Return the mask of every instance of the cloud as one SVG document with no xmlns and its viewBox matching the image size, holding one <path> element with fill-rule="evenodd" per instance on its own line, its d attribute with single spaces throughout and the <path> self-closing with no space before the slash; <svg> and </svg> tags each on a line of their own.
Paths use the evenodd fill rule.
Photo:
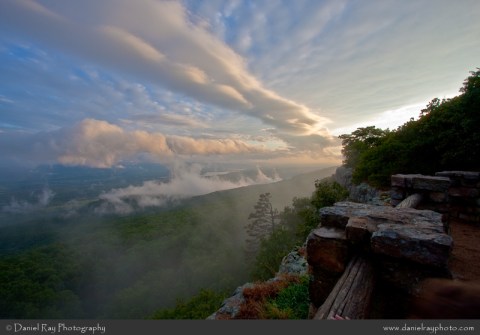
<svg viewBox="0 0 480 335">
<path fill-rule="evenodd" d="M 101 206 L 96 209 L 96 212 L 101 214 L 110 213 L 128 214 L 137 209 L 144 209 L 150 207 L 159 207 L 186 198 L 193 196 L 206 194 L 217 191 L 231 189 L 255 184 L 259 184 L 275 182 L 282 180 L 277 176 L 267 176 L 258 167 L 256 176 L 252 178 L 244 176 L 235 181 L 226 179 L 222 179 L 222 175 L 203 176 L 199 165 L 194 164 L 190 166 L 182 165 L 177 165 L 173 172 L 173 177 L 169 182 L 149 181 L 145 182 L 140 186 L 131 186 L 119 189 L 114 189 L 99 196 L 100 199 L 104 201 Z"/>
<path fill-rule="evenodd" d="M 155 125 L 166 125 L 178 127 L 197 128 L 208 128 L 206 123 L 187 116 L 169 113 L 163 113 L 161 114 L 134 114 L 131 119 L 122 119 L 121 121 L 126 124 L 130 124 L 141 125 L 142 127 L 149 128 Z"/>
<path fill-rule="evenodd" d="M 193 155 L 205 156 L 214 155 L 225 155 L 260 154 L 269 152 L 262 146 L 255 146 L 240 140 L 232 139 L 211 139 L 166 135 L 156 132 L 136 131 L 129 131 L 108 122 L 92 119 L 85 119 L 72 127 L 60 129 L 56 131 L 40 133 L 34 135 L 22 134 L 15 136 L 0 133 L 0 151 L 4 153 L 6 157 L 12 156 L 41 161 L 55 161 L 67 165 L 79 165 L 102 168 L 111 167 L 126 159 L 133 159 L 140 154 L 149 154 L 153 159 L 164 162 L 168 162 L 175 158 L 179 158 L 183 156 L 189 157 Z"/>
<path fill-rule="evenodd" d="M 353 125 L 367 119 L 374 119 L 387 110 L 398 109 L 458 91 L 459 86 L 470 70 L 478 66 L 480 21 L 474 16 L 480 9 L 480 1 L 466 0 L 460 6 L 448 0 L 403 2 L 391 1 L 319 1 L 262 1 L 234 7 L 233 11 L 227 10 L 225 2 L 210 2 L 197 5 L 195 0 L 186 0 L 195 13 L 207 18 L 213 24 L 211 32 L 220 31 L 224 39 L 250 61 L 249 68 L 262 79 L 262 83 L 281 95 L 303 103 L 313 110 L 321 107 L 321 115 L 333 120 L 337 128 Z M 221 26 L 227 26 L 229 30 L 223 31 Z"/>
<path fill-rule="evenodd" d="M 255 117 L 288 133 L 297 134 L 309 134 L 315 131 L 317 125 L 325 120 L 309 110 L 306 106 L 285 98 L 266 88 L 249 72 L 244 60 L 227 45 L 199 24 L 196 25 L 180 2 L 146 0 L 133 2 L 124 0 L 86 1 L 76 4 L 71 2 L 68 7 L 58 3 L 49 3 L 48 7 L 29 0 L 2 3 L 2 10 L 0 14 L 0 25 L 8 31 L 34 38 L 45 44 L 91 61 L 160 85 L 176 92 L 180 92 L 205 103 L 240 112 Z"/>
<path fill-rule="evenodd" d="M 47 187 L 44 187 L 41 192 L 37 193 L 35 196 L 36 200 L 33 202 L 23 201 L 19 201 L 13 198 L 8 205 L 4 205 L 2 208 L 2 212 L 13 213 L 17 213 L 17 214 L 30 212 L 47 206 L 55 195 L 55 193 Z"/>
</svg>

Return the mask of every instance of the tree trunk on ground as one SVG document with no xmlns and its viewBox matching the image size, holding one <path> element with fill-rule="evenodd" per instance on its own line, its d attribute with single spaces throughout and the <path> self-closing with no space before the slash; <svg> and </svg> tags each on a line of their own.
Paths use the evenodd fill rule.
<svg viewBox="0 0 480 335">
<path fill-rule="evenodd" d="M 345 318 L 354 319 L 367 319 L 371 304 L 375 278 L 373 266 L 368 260 L 360 256 L 355 256 L 350 262 L 330 294 L 322 305 L 318 310 L 313 319 L 332 319 L 335 315 L 339 315 Z"/>
</svg>

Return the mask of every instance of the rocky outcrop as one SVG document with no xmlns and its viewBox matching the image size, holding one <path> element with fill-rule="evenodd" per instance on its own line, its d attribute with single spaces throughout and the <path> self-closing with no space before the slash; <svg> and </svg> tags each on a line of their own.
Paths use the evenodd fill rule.
<svg viewBox="0 0 480 335">
<path fill-rule="evenodd" d="M 452 219 L 456 219 L 475 224 L 480 224 L 480 172 L 458 171 L 445 171 L 441 172 L 437 172 L 435 176 L 450 178 L 450 185 L 448 192 L 449 208 L 448 206 L 449 216 Z"/>
<path fill-rule="evenodd" d="M 416 204 L 416 208 L 433 210 L 444 214 L 450 220 L 454 219 L 476 224 L 480 223 L 480 172 L 458 171 L 445 171 L 438 172 L 433 176 L 427 176 L 419 174 L 400 174 L 392 175 L 391 180 L 391 189 L 390 196 L 392 205 L 398 205 L 416 193 L 422 199 Z"/>
<path fill-rule="evenodd" d="M 308 274 L 308 264 L 304 252 L 298 250 L 294 250 L 284 257 L 280 265 L 277 275 L 296 275 L 300 276 Z M 301 250 L 305 250 L 303 246 Z"/>
<path fill-rule="evenodd" d="M 290 276 L 288 275 L 299 276 L 306 275 L 308 272 L 308 264 L 304 254 L 304 247 L 300 248 L 301 249 L 294 250 L 283 258 L 278 271 L 275 277 L 268 280 L 267 283 L 274 281 L 283 280 L 284 276 Z M 238 287 L 237 287 L 231 296 L 223 301 L 221 307 L 206 319 L 209 320 L 235 319 L 239 313 L 242 305 L 246 302 L 244 295 L 244 290 L 251 288 L 259 283 L 247 283 Z"/>
<path fill-rule="evenodd" d="M 276 277 L 269 280 L 280 280 L 281 275 L 310 275 L 309 291 L 311 304 L 310 314 L 319 318 L 327 318 L 337 309 L 345 311 L 351 298 L 356 308 L 358 318 L 367 318 L 368 297 L 375 294 L 376 285 L 381 287 L 381 296 L 388 295 L 408 297 L 424 279 L 433 277 L 440 278 L 451 278 L 448 264 L 453 244 L 449 231 L 449 219 L 454 218 L 480 223 L 480 172 L 447 171 L 437 173 L 434 177 L 417 174 L 400 174 L 392 176 L 392 187 L 390 193 L 376 190 L 365 184 L 355 185 L 351 183 L 351 169 L 338 167 L 333 179 L 350 191 L 349 201 L 341 202 L 321 209 L 318 214 L 319 226 L 310 233 L 303 248 L 307 252 L 294 251 L 284 258 Z M 248 283 L 237 289 L 209 319 L 234 319 L 244 301 L 243 290 L 256 284 Z M 376 284 L 365 287 L 354 278 L 369 278 L 367 282 Z M 357 257 L 366 260 L 365 264 L 356 262 Z M 359 295 L 355 285 L 365 289 Z M 363 294 L 365 299 L 357 299 Z"/>
<path fill-rule="evenodd" d="M 354 202 L 378 205 L 389 205 L 389 193 L 385 191 L 382 191 L 370 186 L 366 183 L 361 183 L 357 185 L 352 183 L 352 169 L 344 166 L 341 166 L 336 169 L 333 179 L 342 186 L 348 190 L 349 194 L 348 200 Z"/>
<path fill-rule="evenodd" d="M 351 256 L 355 254 L 362 254 L 374 260 L 376 269 L 383 275 L 383 280 L 388 280 L 396 287 L 408 292 L 412 287 L 413 283 L 432 275 L 445 277 L 449 277 L 448 262 L 453 242 L 447 231 L 445 223 L 441 214 L 430 210 L 418 210 L 410 208 L 397 208 L 386 206 L 378 206 L 348 202 L 338 202 L 334 206 L 322 208 L 320 212 L 320 226 L 311 232 L 307 239 L 307 259 L 313 279 L 314 286 L 310 292 L 311 302 L 318 308 L 324 301 L 344 270 Z M 393 277 L 391 272 L 401 269 Z M 392 264 L 400 264 L 395 270 Z"/>
<path fill-rule="evenodd" d="M 243 294 L 244 289 L 251 287 L 255 284 L 251 283 L 247 283 L 243 285 L 238 287 L 237 287 L 231 296 L 223 301 L 221 307 L 215 312 L 206 319 L 208 320 L 212 320 L 233 319 L 240 311 L 240 307 L 245 301 Z"/>
</svg>

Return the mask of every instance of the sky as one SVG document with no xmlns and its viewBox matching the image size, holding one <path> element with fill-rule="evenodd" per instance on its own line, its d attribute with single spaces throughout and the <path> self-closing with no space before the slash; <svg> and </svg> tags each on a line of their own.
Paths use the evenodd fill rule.
<svg viewBox="0 0 480 335">
<path fill-rule="evenodd" d="M 337 136 L 365 126 L 394 129 L 418 114 L 434 98 L 449 98 L 457 95 L 464 79 L 480 65 L 480 1 L 476 0 L 377 0 L 347 1 L 295 0 L 220 1 L 98 0 L 67 1 L 63 0 L 0 0 L 0 153 L 3 164 L 61 164 L 106 168 L 120 166 L 126 162 L 156 162 L 168 165 L 178 161 L 187 161 L 205 165 L 218 164 L 265 166 L 331 166 L 341 163 L 341 143 Z"/>
</svg>

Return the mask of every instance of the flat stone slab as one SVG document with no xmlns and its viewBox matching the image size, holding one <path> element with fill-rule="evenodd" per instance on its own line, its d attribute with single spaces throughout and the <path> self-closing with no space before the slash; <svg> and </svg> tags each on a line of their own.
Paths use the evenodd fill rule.
<svg viewBox="0 0 480 335">
<path fill-rule="evenodd" d="M 453 243 L 452 237 L 447 234 L 442 214 L 429 210 L 419 210 L 411 208 L 397 208 L 386 206 L 378 206 L 348 202 L 339 202 L 333 206 L 320 209 L 321 228 L 314 230 L 312 234 L 320 236 L 324 239 L 334 239 L 339 237 L 343 226 L 347 240 L 355 244 L 365 243 L 374 253 L 411 261 L 419 264 L 437 267 L 446 267 Z M 323 227 L 325 219 L 329 226 Z"/>
<path fill-rule="evenodd" d="M 462 178 L 470 180 L 476 180 L 474 181 L 480 180 L 480 172 L 474 171 L 443 171 L 439 172 L 436 172 L 435 175 L 436 176 L 452 178 Z"/>
<path fill-rule="evenodd" d="M 436 232 L 428 223 L 424 226 L 420 225 L 381 224 L 377 226 L 377 231 L 372 234 L 371 241 L 371 247 L 373 252 L 389 256 L 396 258 L 409 260 L 421 264 L 444 268 L 446 268 L 453 244 L 452 238 L 448 234 Z"/>
<path fill-rule="evenodd" d="M 397 174 L 391 176 L 391 187 L 400 187 L 408 189 L 442 192 L 447 191 L 451 183 L 450 179 L 448 177 L 438 176 L 427 176 L 419 174 Z"/>
<path fill-rule="evenodd" d="M 430 228 L 440 232 L 445 232 L 442 214 L 429 210 L 419 210 L 411 208 L 398 208 L 386 206 L 379 206 L 350 202 L 337 202 L 333 206 L 321 208 L 319 212 L 321 227 L 331 227 L 345 229 L 350 218 L 354 217 L 363 218 L 369 218 L 370 224 L 392 223 L 403 224 L 422 224 L 424 227 L 428 224 Z"/>
</svg>

